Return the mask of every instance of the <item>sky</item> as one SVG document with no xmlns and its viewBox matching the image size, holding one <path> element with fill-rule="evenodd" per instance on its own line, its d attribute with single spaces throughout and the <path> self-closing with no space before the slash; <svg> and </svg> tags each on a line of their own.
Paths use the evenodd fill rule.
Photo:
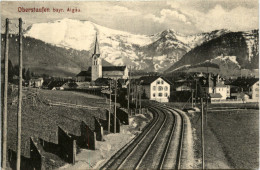
<svg viewBox="0 0 260 170">
<path fill-rule="evenodd" d="M 66 18 L 81 20 L 88 20 L 100 25 L 110 28 L 129 32 L 137 34 L 142 34 L 151 35 L 168 29 L 172 29 L 180 33 L 188 35 L 220 29 L 227 29 L 233 31 L 245 31 L 254 29 L 258 29 L 259 25 L 259 7 L 258 0 L 174 0 L 170 1 L 106 1 L 86 2 L 81 1 L 75 2 L 68 1 L 64 2 L 52 1 L 33 1 L 29 2 L 1 1 L 1 14 L 2 28 L 6 18 L 15 19 L 22 17 L 26 27 L 34 23 L 49 22 Z M 18 12 L 18 7 L 29 8 L 50 8 L 52 12 L 44 13 L 34 13 Z M 73 13 L 67 12 L 67 8 L 75 8 L 80 9 L 80 12 Z M 64 9 L 64 12 L 59 13 L 53 12 L 53 8 Z"/>
</svg>

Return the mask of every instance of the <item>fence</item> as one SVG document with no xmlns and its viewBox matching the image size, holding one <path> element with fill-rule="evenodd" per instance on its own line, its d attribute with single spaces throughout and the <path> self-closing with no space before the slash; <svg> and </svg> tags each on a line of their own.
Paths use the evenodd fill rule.
<svg viewBox="0 0 260 170">
<path fill-rule="evenodd" d="M 243 103 L 245 102 L 241 99 L 211 99 L 211 103 Z"/>
<path fill-rule="evenodd" d="M 122 124 L 129 125 L 129 117 L 128 113 L 127 113 L 121 109 L 117 107 L 116 108 L 116 112 L 117 112 L 116 116 L 120 121 Z"/>
<path fill-rule="evenodd" d="M 99 141 L 103 141 L 103 127 L 101 125 L 100 121 L 95 117 L 94 116 L 95 121 L 95 125 L 96 139 Z"/>
<path fill-rule="evenodd" d="M 110 131 L 114 133 L 120 133 L 120 121 L 117 117 L 116 120 L 116 129 L 114 129 L 114 115 L 115 114 L 111 113 L 110 124 Z"/>
<path fill-rule="evenodd" d="M 93 129 L 92 131 L 83 120 L 82 122 L 81 125 L 81 146 L 87 149 L 90 149 L 95 150 L 96 140 L 96 134 Z"/>
<path fill-rule="evenodd" d="M 30 155 L 31 159 L 30 157 L 32 163 L 32 167 L 35 169 L 45 169 L 45 157 L 43 156 L 42 155 L 39 150 L 36 143 L 35 143 L 33 138 L 31 136 L 30 141 Z"/>
<path fill-rule="evenodd" d="M 60 156 L 69 163 L 75 164 L 76 150 L 76 140 L 75 140 L 66 132 L 61 128 L 58 125 L 58 144 L 60 148 L 59 156 Z"/>
<path fill-rule="evenodd" d="M 49 105 L 54 106 L 60 106 L 69 107 L 78 108 L 82 108 L 90 110 L 99 110 L 100 108 L 101 107 L 86 106 L 73 104 L 69 103 L 57 102 L 49 102 Z"/>
</svg>

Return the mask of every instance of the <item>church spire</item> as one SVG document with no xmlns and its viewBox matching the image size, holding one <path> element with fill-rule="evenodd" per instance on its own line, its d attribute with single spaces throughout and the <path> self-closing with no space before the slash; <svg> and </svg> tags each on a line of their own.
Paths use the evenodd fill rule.
<svg viewBox="0 0 260 170">
<path fill-rule="evenodd" d="M 98 42 L 97 33 L 96 31 L 96 39 L 95 43 L 94 52 L 93 54 L 100 54 L 99 46 Z"/>
</svg>

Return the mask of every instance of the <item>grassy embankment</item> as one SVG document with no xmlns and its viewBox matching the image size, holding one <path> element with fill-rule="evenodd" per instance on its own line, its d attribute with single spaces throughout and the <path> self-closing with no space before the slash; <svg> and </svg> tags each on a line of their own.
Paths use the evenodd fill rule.
<svg viewBox="0 0 260 170">
<path fill-rule="evenodd" d="M 213 169 L 233 168 L 238 169 L 257 169 L 259 162 L 259 105 L 256 103 L 248 103 L 244 104 L 209 104 L 209 110 L 207 116 L 207 124 L 205 124 L 205 167 Z M 201 113 L 194 113 L 188 114 L 191 120 L 194 136 L 195 134 L 194 141 L 195 155 L 200 165 L 202 152 L 201 151 Z M 170 105 L 179 108 L 183 108 L 184 103 L 170 103 Z M 192 106 L 188 103 L 185 108 L 189 108 Z M 236 110 L 230 110 L 232 109 L 238 109 Z"/>
<path fill-rule="evenodd" d="M 58 91 L 41 90 L 29 89 L 23 89 L 22 116 L 22 144 L 21 142 L 22 151 L 21 152 L 23 157 L 30 157 L 30 137 L 40 138 L 49 142 L 57 143 L 57 134 L 58 126 L 62 127 L 65 130 L 69 133 L 77 136 L 80 135 L 80 125 L 83 120 L 88 123 L 91 128 L 94 128 L 94 116 L 99 118 L 106 119 L 104 108 L 108 107 L 103 98 L 98 97 L 86 94 L 72 92 Z M 12 150 L 16 151 L 17 115 L 17 89 L 13 89 L 15 90 L 9 95 L 8 100 L 8 148 Z M 61 106 L 52 106 L 48 105 L 48 100 L 54 100 L 62 102 L 66 102 L 75 104 L 77 100 L 81 105 L 87 105 L 91 106 L 100 107 L 100 110 L 90 110 L 79 108 L 72 108 Z"/>
</svg>

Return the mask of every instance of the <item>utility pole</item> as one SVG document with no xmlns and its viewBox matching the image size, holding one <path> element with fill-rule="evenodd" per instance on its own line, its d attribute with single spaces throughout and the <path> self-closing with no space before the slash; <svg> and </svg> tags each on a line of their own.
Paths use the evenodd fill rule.
<svg viewBox="0 0 260 170">
<path fill-rule="evenodd" d="M 7 147 L 7 98 L 8 92 L 7 94 L 8 88 L 8 62 L 9 44 L 9 20 L 7 17 L 6 21 L 6 25 L 5 42 L 5 67 L 4 84 L 4 94 L 3 117 L 3 143 L 2 150 L 3 148 L 2 155 L 2 168 L 5 169 L 6 169 L 6 165 Z"/>
<path fill-rule="evenodd" d="M 206 93 L 206 109 L 205 120 L 205 124 L 207 127 L 207 120 L 208 106 L 208 93 Z"/>
<path fill-rule="evenodd" d="M 115 79 L 115 104 L 114 117 L 114 133 L 116 133 L 116 105 L 117 91 L 117 79 Z"/>
<path fill-rule="evenodd" d="M 21 146 L 21 118 L 22 100 L 22 20 L 23 19 L 19 18 L 19 76 L 18 99 L 18 105 L 17 122 L 17 128 L 18 126 L 17 133 L 17 160 L 16 169 L 19 170 L 20 170 L 20 164 Z"/>
<path fill-rule="evenodd" d="M 141 101 L 141 85 L 139 85 L 139 101 L 140 113 L 142 114 Z"/>
<path fill-rule="evenodd" d="M 197 93 L 197 79 L 195 80 L 196 82 L 196 89 L 195 100 L 195 104 L 196 104 L 198 96 Z"/>
<path fill-rule="evenodd" d="M 111 80 L 109 80 L 109 97 L 110 95 L 109 102 L 109 109 L 108 122 L 108 133 L 110 133 L 110 124 L 111 110 L 111 92 L 112 94 L 111 89 Z"/>
<path fill-rule="evenodd" d="M 137 113 L 138 105 L 137 107 L 138 103 L 138 92 L 137 87 L 137 83 L 136 81 L 135 88 L 136 89 L 135 92 L 136 93 L 135 97 L 136 101 L 135 99 L 136 105 L 136 111 Z"/>
<path fill-rule="evenodd" d="M 201 135 L 202 149 L 202 168 L 203 170 L 205 165 L 204 164 L 204 121 L 203 123 L 204 117 L 204 112 L 203 114 L 204 110 L 203 101 L 203 97 L 201 97 Z"/>
<path fill-rule="evenodd" d="M 131 89 L 130 91 L 131 85 L 131 67 L 130 65 L 129 78 L 128 91 L 128 114 L 130 114 L 130 101 Z"/>
<path fill-rule="evenodd" d="M 192 102 L 192 109 L 193 107 L 193 88 L 191 92 L 192 93 L 191 96 L 192 94 L 191 98 L 192 96 L 191 100 L 192 100 L 191 104 Z"/>
</svg>

